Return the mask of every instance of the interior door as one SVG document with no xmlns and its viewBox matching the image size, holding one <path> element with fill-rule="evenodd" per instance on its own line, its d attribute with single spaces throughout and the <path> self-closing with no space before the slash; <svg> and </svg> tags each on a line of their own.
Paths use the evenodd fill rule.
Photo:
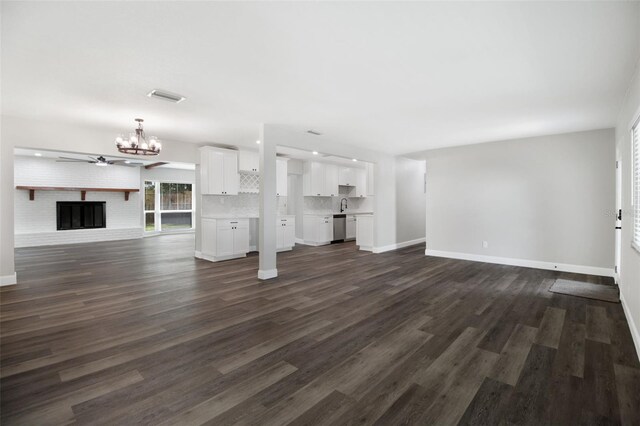
<svg viewBox="0 0 640 426">
<path fill-rule="evenodd" d="M 619 160 L 616 161 L 616 182 L 615 219 L 615 269 L 614 274 L 617 283 L 620 274 L 621 264 L 621 242 L 622 234 L 621 236 L 622 218 L 622 162 Z"/>
</svg>

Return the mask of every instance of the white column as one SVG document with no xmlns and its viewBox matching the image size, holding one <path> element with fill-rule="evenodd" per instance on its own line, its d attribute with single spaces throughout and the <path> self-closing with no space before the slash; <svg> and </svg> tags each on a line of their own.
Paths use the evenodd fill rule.
<svg viewBox="0 0 640 426">
<path fill-rule="evenodd" d="M 13 145 L 8 143 L 5 135 L 0 146 L 0 209 L 2 212 L 0 214 L 0 285 L 16 284 L 16 277 L 14 261 L 14 158 Z"/>
<path fill-rule="evenodd" d="M 258 278 L 264 280 L 277 277 L 277 269 L 276 262 L 277 258 L 276 247 L 277 196 L 276 195 L 276 143 L 273 137 L 269 137 L 268 126 L 263 124 L 260 128 L 260 142 L 259 146 L 260 168 L 260 177 L 259 230 L 259 265 Z"/>
</svg>

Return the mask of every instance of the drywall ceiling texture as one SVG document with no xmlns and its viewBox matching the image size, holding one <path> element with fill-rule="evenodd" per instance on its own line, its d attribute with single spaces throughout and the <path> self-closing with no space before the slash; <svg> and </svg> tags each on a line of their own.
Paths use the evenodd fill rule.
<svg viewBox="0 0 640 426">
<path fill-rule="evenodd" d="M 615 167 L 614 156 L 614 130 L 610 129 L 465 146 L 426 152 L 427 167 L 426 235 L 427 249 L 447 252 L 546 262 L 612 269 L 614 260 L 614 219 L 611 213 L 614 208 Z M 483 241 L 488 241 L 488 247 L 483 249 Z"/>
<path fill-rule="evenodd" d="M 640 49 L 639 2 L 35 2 L 2 2 L 2 114 L 107 128 L 114 132 L 132 127 L 135 116 L 144 118 L 149 132 L 164 139 L 255 146 L 258 123 L 276 123 L 290 126 L 302 132 L 311 129 L 361 147 L 399 155 L 435 147 L 613 127 Z M 152 88 L 182 93 L 188 99 L 177 105 L 145 97 Z"/>
<path fill-rule="evenodd" d="M 640 117 L 640 61 L 639 61 L 635 77 L 630 85 L 625 102 L 621 110 L 616 129 L 616 146 L 617 158 L 621 161 L 622 171 L 622 209 L 624 213 L 623 217 L 621 235 L 621 260 L 619 278 L 619 285 L 621 296 L 630 325 L 638 353 L 640 353 L 640 254 L 631 245 L 633 231 L 632 200 L 631 194 L 632 176 L 631 143 L 631 127 L 633 122 Z"/>
</svg>

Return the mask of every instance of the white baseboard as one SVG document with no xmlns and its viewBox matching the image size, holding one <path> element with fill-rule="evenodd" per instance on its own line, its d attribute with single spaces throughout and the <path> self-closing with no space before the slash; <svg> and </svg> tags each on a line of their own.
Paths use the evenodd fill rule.
<svg viewBox="0 0 640 426">
<path fill-rule="evenodd" d="M 201 251 L 196 250 L 194 253 L 194 257 L 201 259 L 202 259 L 202 255 Z"/>
<path fill-rule="evenodd" d="M 303 245 L 305 244 L 304 240 L 299 238 L 295 238 L 295 243 L 298 244 L 303 244 Z"/>
<path fill-rule="evenodd" d="M 272 269 L 270 270 L 258 270 L 258 278 L 262 280 L 265 280 L 274 278 L 278 276 L 278 274 L 277 269 Z"/>
<path fill-rule="evenodd" d="M 17 283 L 17 275 L 18 274 L 14 273 L 10 275 L 0 276 L 0 286 L 2 286 L 13 285 Z"/>
<path fill-rule="evenodd" d="M 635 347 L 636 353 L 640 360 L 640 334 L 633 317 L 630 310 L 627 305 L 622 291 L 620 291 L 620 298 L 621 302 L 630 330 Z"/>
<path fill-rule="evenodd" d="M 522 259 L 480 255 L 474 254 L 427 249 L 425 249 L 425 255 L 432 256 L 466 260 L 482 262 L 534 268 L 584 274 L 612 277 L 614 276 L 614 272 L 613 268 L 607 268 L 568 264 Z"/>
<path fill-rule="evenodd" d="M 402 248 L 426 242 L 426 238 L 422 237 L 424 238 L 420 238 L 403 242 L 398 243 L 385 246 L 377 247 L 373 247 L 372 252 L 375 253 L 381 253 Z"/>
</svg>

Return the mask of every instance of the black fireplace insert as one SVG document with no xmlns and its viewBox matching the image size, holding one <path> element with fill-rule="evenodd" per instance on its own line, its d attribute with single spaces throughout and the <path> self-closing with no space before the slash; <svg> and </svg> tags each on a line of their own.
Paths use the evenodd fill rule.
<svg viewBox="0 0 640 426">
<path fill-rule="evenodd" d="M 102 228 L 106 228 L 106 202 L 103 201 L 93 202 L 57 202 L 57 230 L 87 229 Z"/>
</svg>

